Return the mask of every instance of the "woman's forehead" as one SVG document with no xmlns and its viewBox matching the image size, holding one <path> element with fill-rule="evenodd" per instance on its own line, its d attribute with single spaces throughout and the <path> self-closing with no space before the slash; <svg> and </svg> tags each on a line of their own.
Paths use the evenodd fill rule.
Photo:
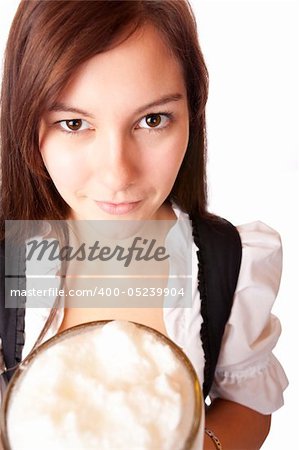
<svg viewBox="0 0 299 450">
<path fill-rule="evenodd" d="M 181 65 L 169 50 L 158 32 L 153 26 L 148 25 L 136 32 L 127 39 L 106 52 L 96 55 L 83 64 L 69 81 L 59 97 L 59 102 L 92 105 L 99 101 L 106 105 L 119 103 L 119 107 L 133 105 L 137 108 L 141 105 L 149 103 L 164 96 L 177 94 L 185 95 L 185 85 Z"/>
</svg>

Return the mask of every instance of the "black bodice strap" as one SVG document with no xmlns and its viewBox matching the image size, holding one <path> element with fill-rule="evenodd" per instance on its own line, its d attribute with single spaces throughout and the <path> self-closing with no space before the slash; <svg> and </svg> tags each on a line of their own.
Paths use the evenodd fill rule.
<svg viewBox="0 0 299 450">
<path fill-rule="evenodd" d="M 8 255 L 5 259 L 5 250 L 10 251 L 9 246 L 5 249 L 5 243 L 1 240 L 0 247 L 0 334 L 2 341 L 2 351 L 6 366 L 6 371 L 4 375 L 7 382 L 10 379 L 19 363 L 21 362 L 24 343 L 25 315 L 25 306 L 26 298 L 16 295 L 11 299 L 9 294 L 11 288 L 21 291 L 26 289 L 26 277 L 25 273 L 26 269 L 26 250 L 25 246 L 14 246 L 12 255 Z M 19 276 L 5 278 L 5 262 L 9 259 L 12 266 L 17 263 L 16 271 L 11 271 Z M 11 307 L 15 304 L 18 307 Z"/>
<path fill-rule="evenodd" d="M 192 225 L 194 241 L 198 249 L 197 253 L 198 261 L 198 284 L 201 300 L 201 313 L 203 320 L 200 333 L 205 357 L 203 392 L 205 398 L 209 393 L 213 380 L 220 349 L 225 326 L 230 314 L 240 268 L 242 252 L 241 242 L 239 234 L 237 230 L 232 224 L 225 220 L 220 218 L 215 218 L 203 219 L 199 217 L 190 217 L 192 221 Z"/>
</svg>

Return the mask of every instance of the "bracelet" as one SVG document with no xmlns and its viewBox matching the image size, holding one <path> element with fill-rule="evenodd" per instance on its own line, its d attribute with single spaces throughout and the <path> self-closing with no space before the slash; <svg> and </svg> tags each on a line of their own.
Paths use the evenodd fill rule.
<svg viewBox="0 0 299 450">
<path fill-rule="evenodd" d="M 210 430 L 206 428 L 204 429 L 205 433 L 211 438 L 215 445 L 215 448 L 218 450 L 222 450 L 222 445 L 220 441 L 216 435 Z"/>
</svg>

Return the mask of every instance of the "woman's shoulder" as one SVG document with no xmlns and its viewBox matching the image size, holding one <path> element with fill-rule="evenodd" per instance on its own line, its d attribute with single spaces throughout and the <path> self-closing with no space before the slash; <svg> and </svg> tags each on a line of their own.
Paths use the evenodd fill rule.
<svg viewBox="0 0 299 450">
<path fill-rule="evenodd" d="M 212 251 L 215 256 L 221 252 L 227 256 L 238 253 L 242 254 L 242 259 L 266 259 L 271 255 L 275 258 L 278 265 L 281 265 L 282 249 L 281 239 L 279 233 L 273 228 L 261 221 L 255 221 L 239 225 L 235 225 L 229 220 L 211 213 L 207 213 L 203 216 L 199 214 L 188 214 L 182 211 L 177 205 L 173 204 L 172 207 L 178 219 L 189 219 L 192 223 L 194 243 L 203 248 L 207 247 Z"/>
<path fill-rule="evenodd" d="M 248 247 L 248 246 L 263 249 L 270 249 L 277 250 L 281 249 L 281 241 L 280 234 L 274 229 L 268 225 L 261 221 L 256 221 L 236 226 L 242 242 L 242 245 Z"/>
</svg>

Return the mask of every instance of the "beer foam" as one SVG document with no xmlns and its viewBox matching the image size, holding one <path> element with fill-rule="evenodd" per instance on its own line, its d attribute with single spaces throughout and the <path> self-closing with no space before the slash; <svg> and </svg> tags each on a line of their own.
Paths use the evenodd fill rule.
<svg viewBox="0 0 299 450">
<path fill-rule="evenodd" d="M 100 327 L 83 328 L 81 333 L 71 335 L 46 349 L 33 359 L 29 369 L 25 371 L 21 380 L 12 391 L 7 417 L 7 423 L 9 439 L 12 450 L 27 449 L 99 449 L 178 450 L 182 448 L 192 425 L 194 405 L 193 383 L 187 370 L 170 346 L 163 342 L 143 328 L 126 321 L 112 321 Z"/>
</svg>

